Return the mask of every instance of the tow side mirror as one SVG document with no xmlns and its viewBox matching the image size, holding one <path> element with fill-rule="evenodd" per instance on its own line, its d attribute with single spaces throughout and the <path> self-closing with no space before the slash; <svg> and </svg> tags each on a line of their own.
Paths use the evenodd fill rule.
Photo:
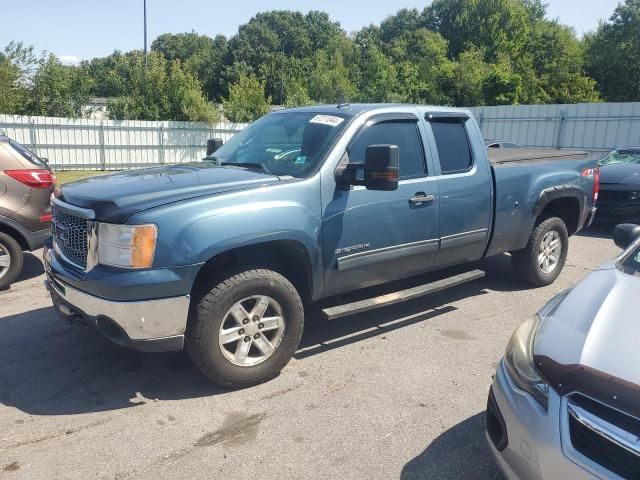
<svg viewBox="0 0 640 480">
<path fill-rule="evenodd" d="M 625 250 L 639 238 L 640 238 L 640 226 L 633 224 L 620 224 L 615 227 L 614 234 L 614 241 L 617 246 L 624 250 Z"/>
<path fill-rule="evenodd" d="M 396 145 L 373 145 L 368 147 L 365 154 L 364 177 L 364 185 L 367 189 L 371 190 L 392 191 L 398 189 L 399 169 L 399 147 Z"/>
<path fill-rule="evenodd" d="M 219 149 L 223 144 L 224 143 L 222 139 L 218 138 L 214 139 L 209 139 L 207 140 L 207 144 L 206 155 L 208 156 L 210 155 Z"/>
<path fill-rule="evenodd" d="M 335 176 L 338 187 L 344 190 L 349 190 L 350 186 L 355 185 L 365 186 L 368 190 L 390 191 L 398 189 L 399 169 L 399 147 L 396 145 L 373 145 L 368 147 L 365 153 L 365 163 L 350 163 L 347 151 L 345 154 L 335 172 Z M 358 178 L 358 171 L 364 171 L 363 180 Z"/>
</svg>

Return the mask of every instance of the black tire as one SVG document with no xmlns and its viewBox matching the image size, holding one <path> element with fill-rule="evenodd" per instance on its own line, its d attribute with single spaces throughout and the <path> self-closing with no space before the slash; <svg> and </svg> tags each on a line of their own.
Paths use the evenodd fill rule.
<svg viewBox="0 0 640 480">
<path fill-rule="evenodd" d="M 230 275 L 201 297 L 194 306 L 190 315 L 185 341 L 187 352 L 198 369 L 213 382 L 226 387 L 246 387 L 270 380 L 278 375 L 291 359 L 299 345 L 304 326 L 304 311 L 302 301 L 294 286 L 283 276 L 273 271 L 262 269 L 256 269 Z M 281 308 L 285 327 L 279 344 L 272 355 L 261 363 L 251 366 L 240 366 L 233 363 L 223 354 L 219 345 L 220 329 L 226 315 L 232 306 L 241 300 L 256 295 L 266 295 L 275 300 Z"/>
<path fill-rule="evenodd" d="M 0 267 L 0 289 L 3 289 L 7 287 L 15 280 L 22 270 L 23 266 L 23 256 L 22 249 L 16 240 L 12 237 L 4 233 L 0 232 L 0 255 L 8 254 L 10 261 L 9 267 Z"/>
<path fill-rule="evenodd" d="M 552 284 L 560 274 L 564 266 L 568 252 L 569 238 L 567 228 L 563 220 L 556 217 L 551 217 L 542 220 L 533 230 L 526 247 L 522 250 L 516 252 L 512 252 L 512 265 L 515 276 L 525 282 L 538 287 L 546 286 Z M 561 251 L 558 262 L 555 268 L 549 272 L 545 272 L 539 264 L 538 259 L 539 251 L 541 243 L 547 234 L 552 231 L 554 231 L 558 234 L 561 241 Z"/>
</svg>

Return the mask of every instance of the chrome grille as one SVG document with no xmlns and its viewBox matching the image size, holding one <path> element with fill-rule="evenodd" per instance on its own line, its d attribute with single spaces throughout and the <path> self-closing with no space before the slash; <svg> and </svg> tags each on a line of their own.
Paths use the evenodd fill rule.
<svg viewBox="0 0 640 480">
<path fill-rule="evenodd" d="M 57 248 L 64 257 L 75 264 L 80 267 L 85 268 L 87 263 L 88 242 L 87 235 L 87 221 L 79 217 L 67 213 L 54 205 L 52 208 L 52 234 Z"/>
<path fill-rule="evenodd" d="M 569 432 L 572 445 L 578 452 L 610 471 L 623 478 L 630 479 L 640 479 L 640 419 L 628 415 L 618 410 L 579 394 L 575 394 L 570 397 L 568 405 L 569 411 Z"/>
</svg>

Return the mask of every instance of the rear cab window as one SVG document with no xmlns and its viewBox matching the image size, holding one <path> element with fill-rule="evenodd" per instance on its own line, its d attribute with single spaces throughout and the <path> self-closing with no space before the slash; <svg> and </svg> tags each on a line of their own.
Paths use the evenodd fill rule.
<svg viewBox="0 0 640 480">
<path fill-rule="evenodd" d="M 473 166 L 473 158 L 470 141 L 466 127 L 466 119 L 458 118 L 438 118 L 429 120 L 434 137 L 442 174 L 447 175 L 469 172 Z"/>
</svg>

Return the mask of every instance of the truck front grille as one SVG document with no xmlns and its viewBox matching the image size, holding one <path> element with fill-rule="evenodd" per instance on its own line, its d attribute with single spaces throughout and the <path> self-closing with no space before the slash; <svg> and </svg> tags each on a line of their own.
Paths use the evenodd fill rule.
<svg viewBox="0 0 640 480">
<path fill-rule="evenodd" d="M 640 479 L 640 420 L 584 396 L 576 394 L 569 401 L 569 431 L 572 445 L 579 453 L 608 470 L 625 479 Z"/>
<path fill-rule="evenodd" d="M 79 217 L 72 215 L 61 210 L 54 205 L 52 208 L 52 223 L 51 225 L 52 233 L 56 246 L 64 257 L 78 266 L 84 269 L 87 263 L 88 244 L 87 231 L 87 221 Z"/>
</svg>

